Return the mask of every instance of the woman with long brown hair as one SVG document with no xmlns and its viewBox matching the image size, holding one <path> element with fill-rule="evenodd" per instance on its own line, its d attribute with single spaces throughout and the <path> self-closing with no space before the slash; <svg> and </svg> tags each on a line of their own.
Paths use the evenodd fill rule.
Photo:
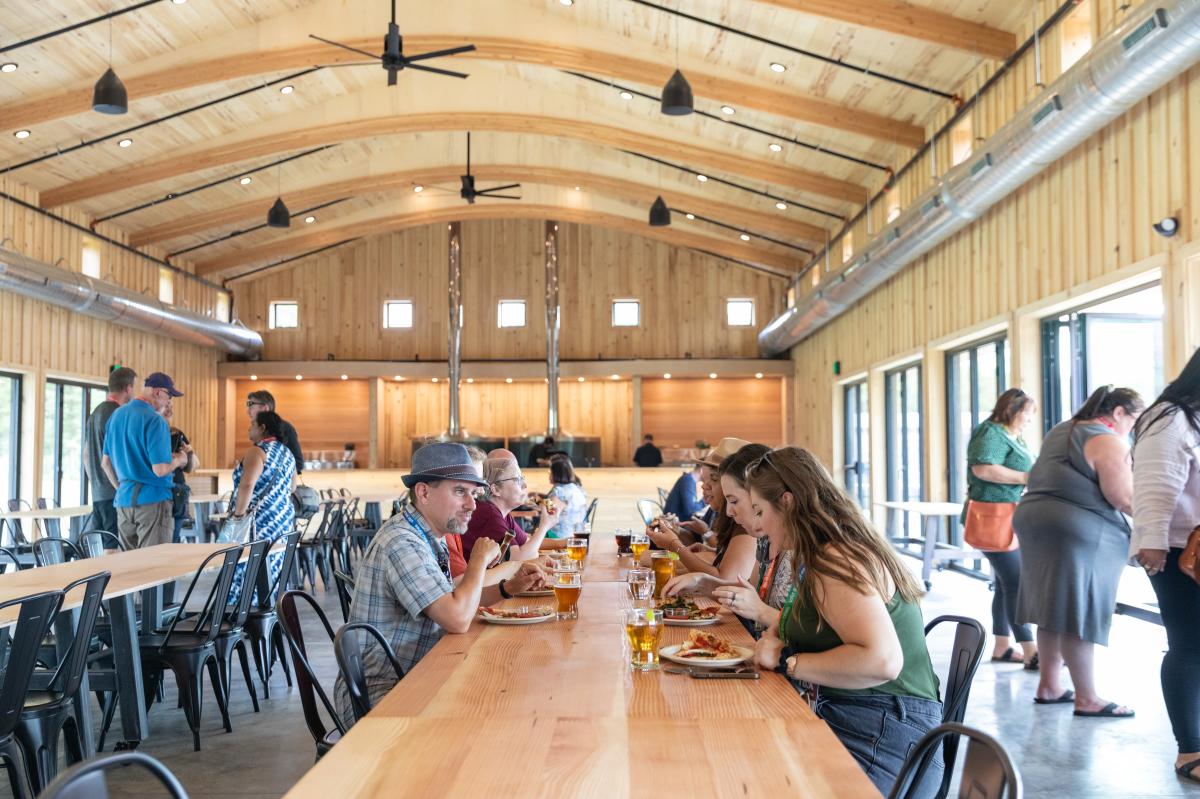
<svg viewBox="0 0 1200 799">
<path fill-rule="evenodd" d="M 919 585 L 892 549 L 810 452 L 790 446 L 768 453 L 750 467 L 746 479 L 752 508 L 764 532 L 789 543 L 797 571 L 804 574 L 777 619 L 756 644 L 756 662 L 762 667 L 778 670 L 809 686 L 814 711 L 825 720 L 883 794 L 888 794 L 910 749 L 942 719 L 938 681 L 925 643 Z M 921 796 L 933 796 L 940 785 L 943 768 L 939 751 L 922 784 Z"/>
</svg>

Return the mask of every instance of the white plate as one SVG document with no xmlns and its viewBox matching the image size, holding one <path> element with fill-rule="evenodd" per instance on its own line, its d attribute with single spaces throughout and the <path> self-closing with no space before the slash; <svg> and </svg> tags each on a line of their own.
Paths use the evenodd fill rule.
<svg viewBox="0 0 1200 799">
<path fill-rule="evenodd" d="M 521 597 L 546 597 L 555 595 L 553 589 L 545 589 L 547 590 L 533 591 L 527 591 L 517 592 L 512 596 Z"/>
<path fill-rule="evenodd" d="M 527 618 L 505 618 L 493 616 L 485 613 L 480 613 L 479 617 L 490 624 L 503 625 L 525 625 L 534 624 L 556 619 L 556 614 L 552 612 L 543 616 Z"/>
<path fill-rule="evenodd" d="M 719 614 L 710 619 L 682 619 L 668 618 L 664 616 L 664 624 L 668 626 L 696 627 L 712 625 L 718 623 L 721 619 Z"/>
<path fill-rule="evenodd" d="M 732 658 L 715 659 L 711 658 L 683 658 L 675 655 L 682 645 L 673 645 L 660 649 L 660 657 L 682 665 L 706 667 L 720 667 L 736 665 L 751 659 L 754 654 L 753 650 L 739 645 L 734 645 L 740 656 Z"/>
</svg>

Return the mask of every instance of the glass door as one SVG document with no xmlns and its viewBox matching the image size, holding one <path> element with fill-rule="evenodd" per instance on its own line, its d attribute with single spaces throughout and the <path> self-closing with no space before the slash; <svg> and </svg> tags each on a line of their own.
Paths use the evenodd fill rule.
<svg viewBox="0 0 1200 799">
<path fill-rule="evenodd" d="M 922 386 L 922 369 L 919 363 L 888 372 L 885 376 L 887 459 L 887 489 L 889 501 L 920 501 L 924 494 Z M 920 517 L 914 514 L 890 512 L 889 517 L 889 535 L 896 537 L 910 537 L 920 531 Z"/>
<path fill-rule="evenodd" d="M 68 381 L 48 380 L 45 387 L 43 422 L 43 464 L 40 496 L 59 506 L 76 506 L 88 502 L 88 482 L 83 463 L 84 428 L 87 418 L 95 407 L 105 400 L 107 388 Z"/>
<path fill-rule="evenodd" d="M 870 425 L 867 389 L 867 382 L 863 380 L 845 386 L 843 391 L 844 449 L 844 485 L 848 493 L 870 516 Z"/>
</svg>

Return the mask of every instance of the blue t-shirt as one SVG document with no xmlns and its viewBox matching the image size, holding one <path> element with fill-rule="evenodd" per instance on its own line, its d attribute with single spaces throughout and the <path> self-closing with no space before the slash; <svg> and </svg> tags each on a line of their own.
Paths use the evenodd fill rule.
<svg viewBox="0 0 1200 799">
<path fill-rule="evenodd" d="M 160 477 L 154 473 L 152 465 L 168 463 L 172 460 L 169 425 L 147 402 L 136 398 L 112 413 L 107 426 L 104 441 L 104 454 L 109 457 L 120 480 L 113 505 L 118 508 L 156 503 L 172 499 L 172 476 L 170 472 Z M 141 487 L 134 503 L 134 490 L 137 485 Z"/>
</svg>

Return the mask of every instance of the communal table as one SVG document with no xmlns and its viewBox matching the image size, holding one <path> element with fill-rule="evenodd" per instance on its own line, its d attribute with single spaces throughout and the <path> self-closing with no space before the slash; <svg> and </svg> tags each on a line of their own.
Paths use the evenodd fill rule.
<svg viewBox="0 0 1200 799">
<path fill-rule="evenodd" d="M 114 672 L 107 681 L 94 678 L 90 689 L 86 677 L 75 709 L 80 713 L 88 756 L 94 753 L 90 715 L 89 690 L 110 690 L 114 687 L 119 691 L 122 748 L 133 748 L 149 734 L 134 599 L 137 593 L 143 593 L 143 615 L 153 618 L 161 612 L 161 586 L 165 583 L 193 575 L 210 555 L 229 546 L 214 544 L 164 544 L 131 551 L 114 552 L 93 558 L 0 574 L 0 603 L 48 590 L 60 590 L 75 581 L 106 570 L 112 575 L 103 595 L 109 611 L 113 642 Z M 62 605 L 64 622 L 70 619 L 72 625 L 59 629 L 60 641 L 71 640 L 74 621 L 68 612 L 77 610 L 83 599 L 83 588 L 79 587 L 66 596 Z M 18 608 L 12 607 L 0 612 L 0 627 L 12 626 L 18 620 Z"/>
<path fill-rule="evenodd" d="M 912 513 L 922 518 L 922 536 L 899 536 L 889 537 L 893 545 L 903 554 L 918 555 L 907 547 L 911 544 L 919 545 L 922 564 L 922 579 L 927 591 L 932 587 L 931 577 L 933 568 L 938 563 L 957 560 L 982 560 L 984 556 L 978 551 L 941 542 L 942 533 L 949 530 L 954 520 L 961 516 L 963 508 L 962 503 L 913 501 L 887 501 L 875 503 L 888 510 L 888 529 L 893 529 L 892 520 L 895 513 Z"/>
<path fill-rule="evenodd" d="M 801 796 L 806 797 L 880 797 L 877 790 L 822 720 L 818 719 L 782 675 L 764 671 L 758 680 L 700 680 L 663 671 L 631 672 L 621 610 L 631 606 L 613 536 L 594 533 L 577 619 L 522 626 L 495 626 L 477 620 L 465 635 L 448 635 L 286 795 L 287 799 L 318 799 L 386 796 L 525 797 Z M 723 611 L 720 623 L 704 629 L 746 646 L 754 643 L 737 620 Z M 684 642 L 689 628 L 665 627 L 661 646 Z M 505 606 L 554 604 L 553 597 L 506 599 Z"/>
<path fill-rule="evenodd" d="M 39 509 L 27 509 L 15 511 L 0 511 L 0 529 L 7 520 L 13 522 L 25 521 L 44 522 L 48 525 L 53 522 L 56 530 L 49 534 L 58 538 L 57 530 L 58 524 L 65 519 L 71 520 L 89 516 L 93 512 L 90 504 L 79 506 Z M 35 524 L 33 530 L 38 531 L 31 535 L 25 535 L 26 539 L 31 542 L 40 537 L 41 525 Z"/>
</svg>

